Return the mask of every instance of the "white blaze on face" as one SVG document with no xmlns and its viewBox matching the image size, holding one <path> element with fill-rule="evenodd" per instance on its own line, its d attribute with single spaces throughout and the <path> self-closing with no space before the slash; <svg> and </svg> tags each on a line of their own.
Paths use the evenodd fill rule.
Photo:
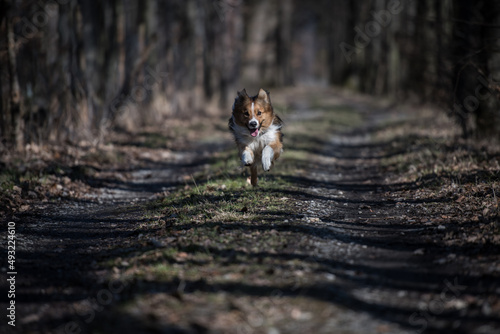
<svg viewBox="0 0 500 334">
<path fill-rule="evenodd" d="M 255 118 L 255 114 L 254 107 L 255 109 L 254 103 L 253 101 L 251 107 L 251 111 L 252 119 L 248 122 L 251 123 L 256 123 L 258 128 L 259 123 L 257 119 Z"/>
<path fill-rule="evenodd" d="M 248 124 L 250 129 L 255 129 L 255 131 L 252 131 L 251 134 L 254 138 L 255 137 L 258 135 L 259 131 L 258 126 L 259 128 L 259 122 L 255 117 L 255 106 L 253 101 L 251 107 L 252 119 L 249 120 Z"/>
</svg>

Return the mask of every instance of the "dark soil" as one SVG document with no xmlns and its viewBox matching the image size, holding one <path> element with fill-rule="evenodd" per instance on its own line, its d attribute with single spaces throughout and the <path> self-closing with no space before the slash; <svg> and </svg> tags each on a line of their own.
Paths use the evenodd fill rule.
<svg viewBox="0 0 500 334">
<path fill-rule="evenodd" d="M 2 245 L 6 245 L 6 221 L 16 222 L 16 327 L 2 326 L 0 332 L 21 333 L 500 333 L 500 228 L 498 224 L 500 182 L 499 145 L 461 140 L 450 121 L 428 107 L 391 106 L 368 98 L 330 90 L 296 89 L 273 93 L 273 102 L 285 122 L 285 153 L 270 173 L 263 174 L 257 190 L 246 185 L 245 171 L 239 168 L 235 150 L 225 126 L 228 115 L 220 115 L 208 126 L 179 122 L 177 131 L 185 137 L 148 130 L 134 134 L 115 134 L 111 144 L 98 147 L 87 146 L 49 151 L 32 149 L 28 157 L 4 159 Z"/>
</svg>

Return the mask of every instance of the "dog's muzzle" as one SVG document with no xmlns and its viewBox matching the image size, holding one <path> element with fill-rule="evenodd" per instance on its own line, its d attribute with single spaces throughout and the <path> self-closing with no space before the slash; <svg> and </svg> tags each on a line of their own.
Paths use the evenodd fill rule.
<svg viewBox="0 0 500 334">
<path fill-rule="evenodd" d="M 258 136 L 260 127 L 259 128 L 259 123 L 257 120 L 253 119 L 248 123 L 248 127 L 250 131 L 251 136 L 254 137 Z"/>
</svg>

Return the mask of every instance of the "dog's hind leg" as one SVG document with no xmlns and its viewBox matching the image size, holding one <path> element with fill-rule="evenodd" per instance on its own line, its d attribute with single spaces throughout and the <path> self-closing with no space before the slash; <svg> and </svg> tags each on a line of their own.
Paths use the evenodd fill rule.
<svg viewBox="0 0 500 334">
<path fill-rule="evenodd" d="M 257 180 L 258 182 L 257 173 L 257 164 L 254 164 L 250 166 L 251 178 L 250 176 L 251 185 L 253 186 L 257 186 Z"/>
</svg>

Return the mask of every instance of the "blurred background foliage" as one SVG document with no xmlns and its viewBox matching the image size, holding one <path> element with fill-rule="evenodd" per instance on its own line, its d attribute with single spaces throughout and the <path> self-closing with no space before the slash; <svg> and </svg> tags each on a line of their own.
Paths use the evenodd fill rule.
<svg viewBox="0 0 500 334">
<path fill-rule="evenodd" d="M 500 133 L 499 87 L 500 77 L 500 2 L 492 0 L 469 1 L 461 0 L 349 0 L 334 1 L 262 0 L 107 0 L 0 0 L 0 72 L 1 92 L 0 115 L 2 149 L 20 150 L 28 143 L 77 143 L 82 140 L 102 141 L 110 129 L 132 131 L 142 125 L 164 124 L 167 132 L 169 118 L 190 118 L 197 114 L 210 115 L 229 111 L 236 90 L 246 87 L 250 93 L 261 87 L 269 89 L 297 85 L 334 85 L 369 94 L 380 95 L 400 103 L 407 101 L 435 104 L 455 119 L 466 137 L 498 137 Z"/>
</svg>

